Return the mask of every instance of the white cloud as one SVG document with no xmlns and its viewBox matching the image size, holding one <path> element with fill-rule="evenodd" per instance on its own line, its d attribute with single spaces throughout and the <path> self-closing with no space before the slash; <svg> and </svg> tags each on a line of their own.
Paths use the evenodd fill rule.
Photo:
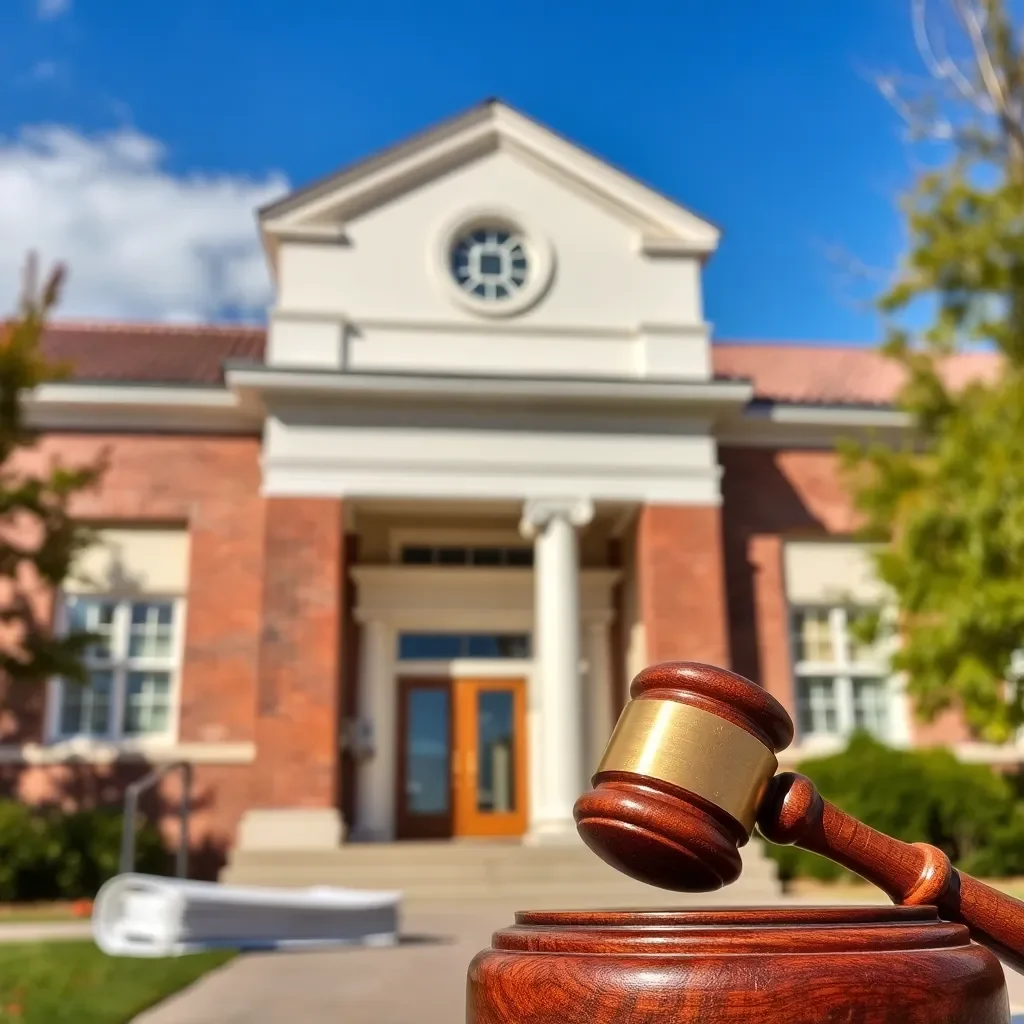
<svg viewBox="0 0 1024 1024">
<path fill-rule="evenodd" d="M 72 0 L 36 0 L 36 10 L 38 17 L 44 20 L 51 20 L 60 17 L 69 12 L 72 4 Z"/>
<path fill-rule="evenodd" d="M 67 264 L 69 276 L 60 307 L 59 316 L 138 318 L 148 320 L 209 320 L 230 309 L 257 316 L 270 298 L 270 289 L 264 256 L 258 240 L 255 208 L 287 191 L 287 179 L 276 172 L 260 179 L 239 174 L 175 175 L 165 168 L 163 144 L 131 128 L 92 137 L 60 125 L 24 128 L 16 138 L 0 139 L 0 316 L 14 307 L 26 252 L 36 250 L 44 267 L 58 260 Z"/>
</svg>

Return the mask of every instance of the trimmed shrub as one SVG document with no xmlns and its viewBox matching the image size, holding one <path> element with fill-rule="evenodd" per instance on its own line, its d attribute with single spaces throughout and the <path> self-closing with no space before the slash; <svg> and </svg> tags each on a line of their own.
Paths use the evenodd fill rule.
<svg viewBox="0 0 1024 1024">
<path fill-rule="evenodd" d="M 47 867 L 53 863 L 55 858 L 51 832 L 45 819 L 32 813 L 25 805 L 12 801 L 0 801 L 0 902 L 47 898 L 37 894 L 46 889 Z"/>
<path fill-rule="evenodd" d="M 36 811 L 16 801 L 0 801 L 0 902 L 91 899 L 103 883 L 118 872 L 123 817 L 119 812 L 103 809 L 64 813 L 50 809 Z M 147 823 L 139 828 L 136 841 L 136 870 L 152 874 L 165 874 L 170 866 L 170 859 L 159 832 Z"/>
<path fill-rule="evenodd" d="M 1024 874 L 1024 808 L 1011 781 L 984 765 L 965 765 L 946 749 L 898 750 L 883 745 L 865 733 L 856 734 L 842 753 L 803 762 L 798 770 L 813 780 L 824 798 L 873 827 L 905 842 L 926 842 L 943 850 L 957 866 L 973 874 L 991 877 Z M 767 851 L 776 861 L 783 881 L 799 876 L 833 881 L 850 875 L 845 870 L 816 855 L 794 849 L 766 844 Z"/>
</svg>

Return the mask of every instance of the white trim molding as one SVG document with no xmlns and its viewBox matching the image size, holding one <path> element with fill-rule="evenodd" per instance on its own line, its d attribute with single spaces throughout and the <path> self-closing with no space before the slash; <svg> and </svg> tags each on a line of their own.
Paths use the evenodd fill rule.
<svg viewBox="0 0 1024 1024">
<path fill-rule="evenodd" d="M 167 386 L 124 383 L 102 384 L 59 382 L 45 384 L 24 396 L 24 406 L 28 424 L 38 430 L 91 431 L 110 430 L 140 432 L 259 434 L 263 418 L 261 409 L 247 404 L 237 395 L 221 387 Z"/>
<path fill-rule="evenodd" d="M 497 631 L 530 633 L 534 627 L 534 570 L 529 568 L 497 568 L 384 565 L 380 566 L 358 565 L 349 570 L 358 587 L 358 603 L 354 614 L 358 622 L 384 622 L 397 629 L 413 631 Z M 614 614 L 613 589 L 623 576 L 620 569 L 602 568 L 580 570 L 581 624 L 610 622 Z"/>
<path fill-rule="evenodd" d="M 36 766 L 77 764 L 104 765 L 122 762 L 143 762 L 161 764 L 182 760 L 198 765 L 246 765 L 255 762 L 256 744 L 251 742 L 118 743 L 84 739 L 74 739 L 50 744 L 0 744 L 0 764 Z"/>
<path fill-rule="evenodd" d="M 1024 764 L 1024 743 L 1019 742 L 1000 745 L 974 742 L 955 744 L 952 748 L 958 759 L 966 763 L 995 765 L 1015 765 Z"/>
<path fill-rule="evenodd" d="M 983 764 L 991 766 L 1011 766 L 1024 764 L 1024 744 L 1007 744 L 1003 745 L 967 742 L 947 746 L 961 762 L 972 764 Z M 780 767 L 790 769 L 806 760 L 838 754 L 846 748 L 846 740 L 837 738 L 832 738 L 806 742 L 789 748 L 777 754 Z M 915 745 L 911 749 L 927 749 L 926 746 Z"/>
</svg>

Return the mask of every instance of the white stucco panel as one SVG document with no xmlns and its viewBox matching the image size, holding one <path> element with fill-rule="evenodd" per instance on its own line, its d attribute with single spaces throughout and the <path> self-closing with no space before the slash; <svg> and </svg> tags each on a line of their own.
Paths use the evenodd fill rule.
<svg viewBox="0 0 1024 1024">
<path fill-rule="evenodd" d="M 394 196 L 345 224 L 344 242 L 282 241 L 278 263 L 278 312 L 285 317 L 297 315 L 352 325 L 360 365 L 415 370 L 464 370 L 553 373 L 578 372 L 653 375 L 663 372 L 699 377 L 707 374 L 707 340 L 701 301 L 700 263 L 698 257 L 644 255 L 640 240 L 646 224 L 522 153 L 499 148 Z M 538 238 L 552 255 L 553 270 L 548 288 L 531 307 L 508 318 L 483 316 L 452 299 L 446 280 L 448 270 L 439 251 L 440 240 L 462 214 L 477 214 L 490 208 L 516 216 L 528 234 Z M 289 361 L 283 334 L 270 353 L 275 364 Z M 516 331 L 536 336 L 537 345 L 515 342 Z M 651 337 L 651 354 L 636 344 Z"/>
</svg>

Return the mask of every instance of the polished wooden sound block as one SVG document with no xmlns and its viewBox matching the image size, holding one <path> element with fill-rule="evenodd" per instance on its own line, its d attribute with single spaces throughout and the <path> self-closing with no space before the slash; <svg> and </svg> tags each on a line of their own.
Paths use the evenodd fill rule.
<svg viewBox="0 0 1024 1024">
<path fill-rule="evenodd" d="M 932 907 L 804 907 L 662 911 L 525 912 L 516 914 L 515 926 L 494 933 L 491 947 L 476 956 L 469 967 L 466 1024 L 770 1024 L 1008 1024 L 1009 1009 L 1002 967 L 990 951 L 970 941 L 966 926 L 941 921 Z"/>
</svg>

